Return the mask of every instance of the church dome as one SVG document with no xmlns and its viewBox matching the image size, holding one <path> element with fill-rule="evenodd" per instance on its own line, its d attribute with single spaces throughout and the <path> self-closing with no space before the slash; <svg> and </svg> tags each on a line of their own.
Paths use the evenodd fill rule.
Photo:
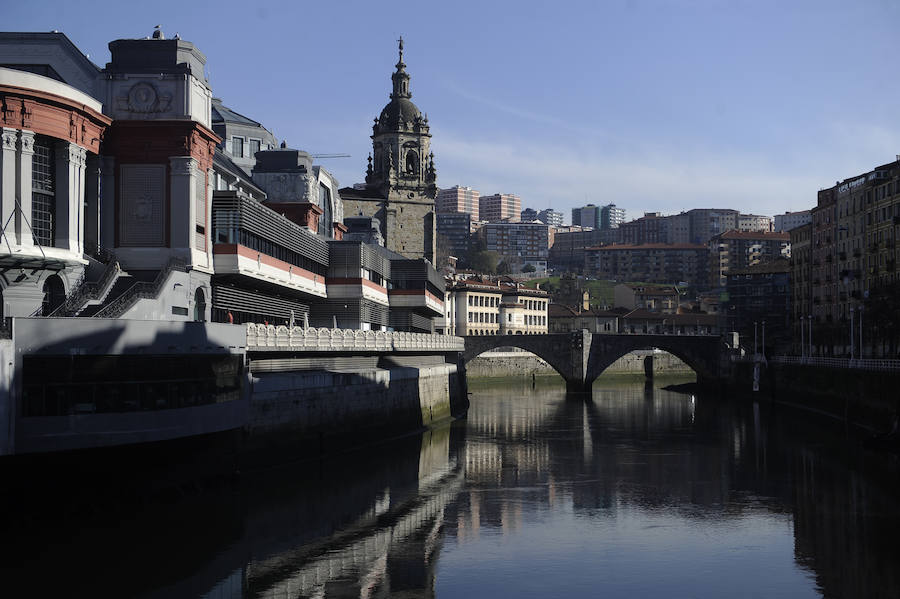
<svg viewBox="0 0 900 599">
<path fill-rule="evenodd" d="M 405 97 L 395 97 L 385 106 L 380 115 L 378 121 L 378 132 L 396 131 L 413 127 L 422 118 L 422 114 L 415 104 Z"/>
</svg>

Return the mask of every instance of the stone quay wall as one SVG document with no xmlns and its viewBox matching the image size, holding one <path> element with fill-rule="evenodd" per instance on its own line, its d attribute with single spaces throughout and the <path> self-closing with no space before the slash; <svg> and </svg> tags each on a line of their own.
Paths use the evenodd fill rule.
<svg viewBox="0 0 900 599">
<path fill-rule="evenodd" d="M 244 442 L 244 454 L 248 461 L 278 452 L 299 457 L 313 457 L 421 430 L 463 413 L 467 406 L 465 383 L 458 377 L 456 364 L 426 364 L 419 366 L 398 366 L 389 368 L 357 369 L 348 372 L 306 371 L 252 373 L 250 377 L 250 402 L 247 431 Z"/>
<path fill-rule="evenodd" d="M 538 375 L 557 375 L 556 371 L 546 362 L 530 352 L 518 351 L 499 351 L 484 353 L 469 362 L 466 367 L 467 376 L 477 378 L 508 377 Z M 653 375 L 671 375 L 692 374 L 693 370 L 676 356 L 665 352 L 655 353 L 651 351 L 634 351 L 620 358 L 604 371 L 604 375 L 644 375 L 645 358 L 653 356 Z"/>
</svg>

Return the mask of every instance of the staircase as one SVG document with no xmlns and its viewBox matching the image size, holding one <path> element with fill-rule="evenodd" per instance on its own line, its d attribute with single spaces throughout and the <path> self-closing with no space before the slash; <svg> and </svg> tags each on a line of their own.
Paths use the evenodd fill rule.
<svg viewBox="0 0 900 599">
<path fill-rule="evenodd" d="M 77 314 L 82 317 L 93 317 L 100 311 L 104 309 L 111 303 L 120 297 L 137 282 L 133 276 L 124 271 L 120 271 L 118 276 L 108 290 L 104 297 L 101 301 L 85 307 Z"/>
</svg>

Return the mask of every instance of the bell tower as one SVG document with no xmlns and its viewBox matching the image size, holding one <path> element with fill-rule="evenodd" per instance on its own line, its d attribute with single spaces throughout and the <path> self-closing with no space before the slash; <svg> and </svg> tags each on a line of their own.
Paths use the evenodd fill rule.
<svg viewBox="0 0 900 599">
<path fill-rule="evenodd" d="M 374 121 L 372 134 L 373 152 L 369 159 L 366 177 L 367 188 L 386 199 L 379 213 L 386 247 L 409 258 L 423 257 L 433 262 L 435 250 L 435 231 L 434 202 L 437 190 L 434 157 L 430 147 L 431 135 L 427 117 L 411 101 L 410 78 L 403 60 L 403 41 L 401 36 L 399 42 L 399 59 L 392 77 L 392 89 L 389 102 Z"/>
</svg>

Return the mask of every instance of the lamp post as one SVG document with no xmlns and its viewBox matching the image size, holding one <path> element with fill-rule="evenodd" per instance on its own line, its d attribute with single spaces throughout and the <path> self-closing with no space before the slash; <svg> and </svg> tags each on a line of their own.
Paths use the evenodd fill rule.
<svg viewBox="0 0 900 599">
<path fill-rule="evenodd" d="M 801 346 L 800 344 L 801 357 L 805 357 L 806 351 L 805 345 L 804 324 L 805 317 L 801 315 L 800 318 Z"/>
<path fill-rule="evenodd" d="M 762 322 L 762 348 L 763 358 L 765 358 L 766 347 L 765 338 L 765 325 L 766 323 L 764 319 Z"/>
<path fill-rule="evenodd" d="M 859 309 L 859 356 L 861 360 L 864 356 L 863 333 L 863 318 L 864 306 L 860 304 Z"/>
<path fill-rule="evenodd" d="M 813 316 L 810 314 L 808 317 L 808 328 L 809 350 L 809 357 L 813 357 L 813 345 L 812 332 Z"/>
<path fill-rule="evenodd" d="M 851 306 L 849 309 L 850 315 L 850 360 L 852 361 L 854 358 L 854 316 L 855 308 Z"/>
<path fill-rule="evenodd" d="M 758 355 L 757 336 L 757 321 L 754 321 L 754 359 L 756 359 Z"/>
</svg>

